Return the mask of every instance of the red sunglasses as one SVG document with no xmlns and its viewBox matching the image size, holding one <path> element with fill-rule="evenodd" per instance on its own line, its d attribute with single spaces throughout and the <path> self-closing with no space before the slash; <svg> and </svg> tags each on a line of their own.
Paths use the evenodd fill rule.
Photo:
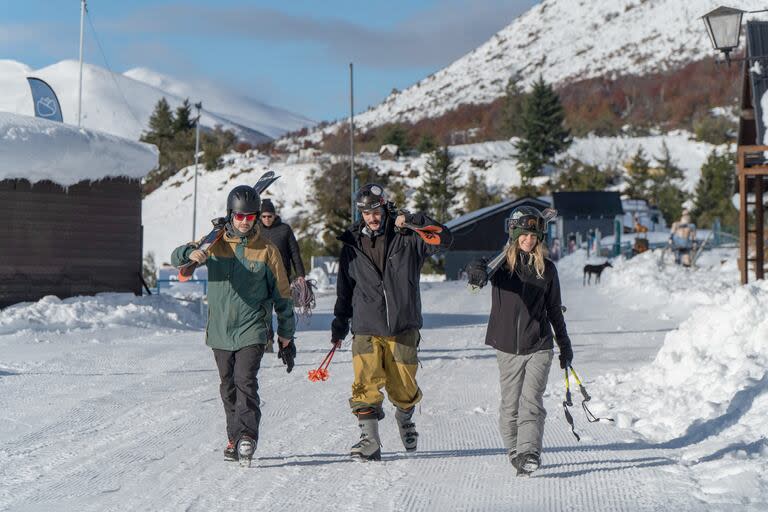
<svg viewBox="0 0 768 512">
<path fill-rule="evenodd" d="M 233 215 L 234 220 L 241 222 L 245 220 L 246 220 L 250 222 L 255 221 L 257 214 L 255 213 L 246 213 L 234 212 Z"/>
</svg>

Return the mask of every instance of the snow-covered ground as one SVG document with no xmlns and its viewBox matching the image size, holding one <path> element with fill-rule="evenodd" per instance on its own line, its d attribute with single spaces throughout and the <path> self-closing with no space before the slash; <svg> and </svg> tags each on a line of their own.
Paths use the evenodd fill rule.
<svg viewBox="0 0 768 512">
<path fill-rule="evenodd" d="M 309 180 L 312 171 L 321 169 L 321 160 L 330 161 L 337 157 L 326 154 L 308 156 L 298 151 L 278 160 L 252 151 L 242 154 L 232 154 L 224 157 L 226 164 L 222 169 L 210 172 L 201 169 L 198 178 L 198 216 L 195 238 L 199 238 L 210 229 L 209 220 L 224 215 L 227 193 L 236 185 L 253 184 L 266 169 L 273 169 L 281 178 L 265 193 L 282 205 L 279 212 L 288 223 L 300 215 L 313 213 L 306 196 L 312 192 Z M 592 165 L 622 169 L 640 147 L 654 166 L 654 159 L 662 156 L 662 146 L 666 142 L 673 161 L 683 169 L 685 176 L 681 187 L 692 192 L 700 176 L 700 168 L 711 151 L 726 149 L 693 140 L 693 135 L 682 130 L 666 134 L 646 137 L 589 137 L 575 140 L 567 155 Z M 193 166 L 181 170 L 143 200 L 144 252 L 154 252 L 158 262 L 168 261 L 171 249 L 191 239 L 194 180 Z M 457 183 L 465 184 L 470 172 L 476 173 L 492 189 L 505 195 L 511 186 L 520 185 L 520 174 L 517 168 L 516 150 L 512 141 L 495 141 L 481 143 L 451 146 L 450 150 L 460 174 Z M 421 182 L 420 172 L 425 168 L 427 156 L 403 157 L 397 160 L 382 160 L 375 154 L 365 153 L 357 156 L 357 162 L 378 169 L 380 173 L 404 178 L 407 196 L 411 197 Z M 455 208 L 461 207 L 463 194 L 454 203 Z"/>
<path fill-rule="evenodd" d="M 588 424 L 577 403 L 573 410 L 581 443 L 573 438 L 562 414 L 563 386 L 560 368 L 553 368 L 545 401 L 548 411 L 542 469 L 530 479 L 515 479 L 497 434 L 498 389 L 495 353 L 483 344 L 490 299 L 488 290 L 472 296 L 460 282 L 422 283 L 425 322 L 418 378 L 426 396 L 415 417 L 421 434 L 419 452 L 407 456 L 400 445 L 390 404 L 382 424 L 384 455 L 382 463 L 354 464 L 345 456 L 358 431 L 346 402 L 352 378 L 349 350 L 338 353 L 330 368 L 330 381 L 310 383 L 305 375 L 327 352 L 333 295 L 321 296 L 312 320 L 300 326 L 298 366 L 290 375 L 271 353 L 266 356 L 259 374 L 264 417 L 255 467 L 247 471 L 221 458 L 226 439 L 215 365 L 203 342 L 201 305 L 165 297 L 102 296 L 22 304 L 0 311 L 0 501 L 0 510 L 28 511 L 47 510 L 514 510 L 765 510 L 768 502 L 765 434 L 768 324 L 768 284 L 739 285 L 733 249 L 706 252 L 694 271 L 671 266 L 658 270 L 656 254 L 649 253 L 607 269 L 600 287 L 581 286 L 582 251 L 559 262 L 576 367 L 593 397 L 591 408 L 596 414 L 616 418 L 616 423 Z"/>
</svg>

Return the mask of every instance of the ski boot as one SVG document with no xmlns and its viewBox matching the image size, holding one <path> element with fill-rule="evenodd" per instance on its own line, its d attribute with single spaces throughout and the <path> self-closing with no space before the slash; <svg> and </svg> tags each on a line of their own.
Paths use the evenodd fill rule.
<svg viewBox="0 0 768 512">
<path fill-rule="evenodd" d="M 229 440 L 227 445 L 224 451 L 224 459 L 227 461 L 237 461 L 238 458 L 235 443 L 231 440 Z"/>
<path fill-rule="evenodd" d="M 405 410 L 398 407 L 395 416 L 398 426 L 401 439 L 403 443 L 404 447 L 407 452 L 412 452 L 416 451 L 419 433 L 416 430 L 415 425 L 411 420 L 412 417 L 415 410 L 415 407 Z"/>
<path fill-rule="evenodd" d="M 249 436 L 243 435 L 237 443 L 237 453 L 241 468 L 242 467 L 249 468 L 251 464 L 252 458 L 255 451 L 255 440 Z"/>
<path fill-rule="evenodd" d="M 381 442 L 379 437 L 378 424 L 379 420 L 376 413 L 373 409 L 358 411 L 358 421 L 361 432 L 360 439 L 356 444 L 352 446 L 350 454 L 353 459 L 362 461 L 377 460 L 381 460 Z"/>
<path fill-rule="evenodd" d="M 521 454 L 515 458 L 515 462 L 513 464 L 517 471 L 517 476 L 528 476 L 539 468 L 540 464 L 540 456 L 534 452 Z"/>
</svg>

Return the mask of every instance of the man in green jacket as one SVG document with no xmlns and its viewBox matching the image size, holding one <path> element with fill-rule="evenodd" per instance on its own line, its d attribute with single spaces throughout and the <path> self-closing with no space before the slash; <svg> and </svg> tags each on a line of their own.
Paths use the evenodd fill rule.
<svg viewBox="0 0 768 512">
<path fill-rule="evenodd" d="M 195 243 L 186 244 L 174 250 L 171 257 L 173 265 L 177 267 L 191 261 L 207 265 L 209 314 L 206 330 L 206 344 L 212 348 L 221 380 L 220 391 L 225 410 L 228 444 L 224 453 L 227 460 L 240 460 L 242 465 L 249 466 L 257 443 L 261 416 L 257 376 L 267 339 L 268 324 L 271 320 L 271 309 L 273 305 L 278 317 L 278 337 L 288 370 L 292 369 L 295 347 L 293 340 L 295 325 L 290 287 L 278 250 L 260 236 L 257 219 L 261 201 L 259 196 L 250 186 L 242 185 L 231 190 L 227 200 L 227 221 L 224 236 L 206 251 L 201 251 Z"/>
</svg>

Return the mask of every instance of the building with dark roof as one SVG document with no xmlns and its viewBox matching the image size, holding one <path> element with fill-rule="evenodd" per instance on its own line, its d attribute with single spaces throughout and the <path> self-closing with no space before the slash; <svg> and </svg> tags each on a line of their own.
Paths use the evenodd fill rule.
<svg viewBox="0 0 768 512">
<path fill-rule="evenodd" d="M 496 255 L 504 246 L 508 239 L 506 228 L 506 220 L 517 206 L 532 206 L 542 210 L 550 206 L 547 202 L 531 197 L 506 200 L 494 205 L 471 212 L 447 222 L 446 226 L 450 228 L 454 236 L 454 244 L 445 256 L 445 266 L 446 278 L 450 280 L 459 279 L 464 266 L 474 259 L 487 256 L 491 257 Z"/>
<path fill-rule="evenodd" d="M 602 236 L 614 235 L 615 220 L 621 221 L 623 214 L 622 204 L 619 192 L 599 191 L 580 191 L 578 192 L 555 192 L 552 197 L 553 207 L 557 210 L 558 216 L 556 220 L 556 235 L 566 244 L 572 240 L 586 240 L 590 233 L 599 230 Z"/>
</svg>

